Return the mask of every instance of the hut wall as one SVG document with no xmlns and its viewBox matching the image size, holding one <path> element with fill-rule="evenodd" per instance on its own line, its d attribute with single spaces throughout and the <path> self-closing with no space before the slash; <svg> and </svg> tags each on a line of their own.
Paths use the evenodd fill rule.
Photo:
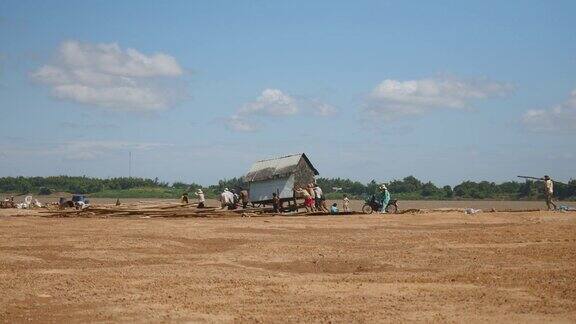
<svg viewBox="0 0 576 324">
<path fill-rule="evenodd" d="M 292 198 L 294 194 L 293 190 L 295 177 L 296 176 L 292 175 L 284 178 L 279 178 L 261 181 L 251 182 L 250 184 L 249 193 L 250 201 L 255 202 L 270 200 L 272 199 L 272 193 L 279 193 L 279 198 Z"/>
<path fill-rule="evenodd" d="M 301 158 L 294 173 L 294 184 L 296 187 L 305 188 L 309 184 L 314 182 L 314 177 L 315 175 L 313 170 L 309 166 L 306 162 L 304 158 Z"/>
</svg>

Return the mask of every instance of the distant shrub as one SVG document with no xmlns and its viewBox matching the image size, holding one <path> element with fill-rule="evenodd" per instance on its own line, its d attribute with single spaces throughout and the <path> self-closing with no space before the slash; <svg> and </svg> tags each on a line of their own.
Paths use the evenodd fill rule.
<svg viewBox="0 0 576 324">
<path fill-rule="evenodd" d="M 53 192 L 50 188 L 44 187 L 40 187 L 38 190 L 38 195 L 49 195 L 53 193 Z"/>
</svg>

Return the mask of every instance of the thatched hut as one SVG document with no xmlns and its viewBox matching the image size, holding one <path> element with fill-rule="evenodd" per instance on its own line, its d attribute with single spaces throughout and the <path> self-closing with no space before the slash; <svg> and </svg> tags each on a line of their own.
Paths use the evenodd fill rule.
<svg viewBox="0 0 576 324">
<path fill-rule="evenodd" d="M 262 160 L 253 164 L 251 168 L 245 176 L 243 180 L 249 184 L 249 195 L 251 202 L 264 204 L 270 202 L 272 198 L 272 193 L 277 193 L 282 201 L 295 201 L 294 187 L 305 187 L 309 184 L 314 182 L 314 177 L 319 174 L 306 155 L 302 154 L 291 155 L 272 159 Z"/>
</svg>

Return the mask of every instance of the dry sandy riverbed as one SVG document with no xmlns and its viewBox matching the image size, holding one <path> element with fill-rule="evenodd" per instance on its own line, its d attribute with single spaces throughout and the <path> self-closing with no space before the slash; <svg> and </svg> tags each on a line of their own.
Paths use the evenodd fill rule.
<svg viewBox="0 0 576 324">
<path fill-rule="evenodd" d="M 449 200 L 445 201 L 439 200 L 399 200 L 399 206 L 401 210 L 412 209 L 458 208 L 470 208 L 481 209 L 488 211 L 492 209 L 501 210 L 523 210 L 546 209 L 546 205 L 544 201 L 516 201 L 494 200 Z M 164 203 L 169 202 L 179 202 L 178 199 L 137 198 L 124 198 L 119 200 L 124 204 L 137 204 L 140 202 L 153 202 L 155 201 Z M 117 200 L 114 198 L 89 198 L 92 204 L 114 204 Z M 60 196 L 35 196 L 34 198 L 44 203 L 50 203 L 57 202 Z M 360 211 L 365 201 L 357 200 L 352 200 L 350 205 L 353 210 Z M 558 206 L 564 205 L 576 208 L 576 201 L 562 201 L 557 203 Z M 207 206 L 219 206 L 219 201 L 212 199 L 207 199 Z M 330 205 L 335 202 L 342 208 L 342 200 L 333 200 L 326 202 Z M 25 197 L 21 196 L 15 200 L 20 203 Z M 193 194 L 190 198 L 192 203 L 196 201 Z M 63 197 L 71 198 L 70 194 Z"/>
<path fill-rule="evenodd" d="M 159 321 L 260 322 L 395 322 L 400 321 L 515 322 L 576 322 L 576 213 L 531 212 L 515 213 L 485 213 L 473 216 L 456 213 L 354 216 L 270 217 L 219 219 L 63 218 L 40 218 L 29 213 L 3 210 L 0 216 L 0 322 L 81 322 L 106 321 L 155 322 Z"/>
</svg>

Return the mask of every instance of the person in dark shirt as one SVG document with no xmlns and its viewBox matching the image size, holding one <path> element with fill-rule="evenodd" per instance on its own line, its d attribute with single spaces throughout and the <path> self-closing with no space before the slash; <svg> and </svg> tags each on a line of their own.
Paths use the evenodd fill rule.
<svg viewBox="0 0 576 324">
<path fill-rule="evenodd" d="M 273 209 L 275 213 L 279 213 L 280 211 L 280 199 L 276 193 L 273 193 L 272 203 L 273 205 Z"/>
<path fill-rule="evenodd" d="M 244 189 L 240 191 L 240 197 L 242 204 L 243 208 L 246 209 L 248 205 L 249 201 L 249 194 L 247 190 Z"/>
</svg>

